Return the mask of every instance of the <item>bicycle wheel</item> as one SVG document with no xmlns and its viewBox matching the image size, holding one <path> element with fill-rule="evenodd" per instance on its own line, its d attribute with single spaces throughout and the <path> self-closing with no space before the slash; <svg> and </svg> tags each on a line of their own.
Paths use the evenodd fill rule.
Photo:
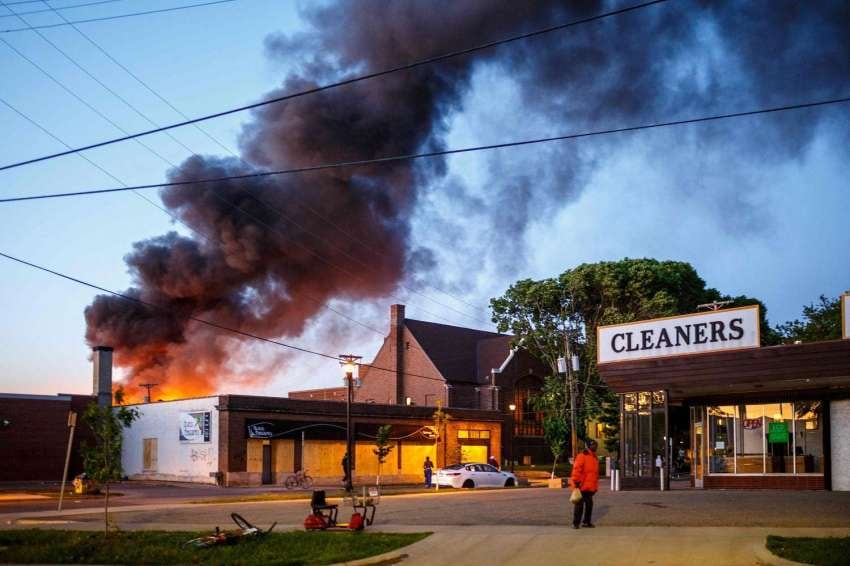
<svg viewBox="0 0 850 566">
<path fill-rule="evenodd" d="M 296 488 L 299 484 L 298 480 L 295 475 L 291 475 L 286 478 L 284 485 L 287 489 L 292 489 Z"/>
<path fill-rule="evenodd" d="M 306 475 L 304 475 L 301 484 L 304 489 L 310 489 L 313 485 L 313 480 L 310 476 Z"/>
</svg>

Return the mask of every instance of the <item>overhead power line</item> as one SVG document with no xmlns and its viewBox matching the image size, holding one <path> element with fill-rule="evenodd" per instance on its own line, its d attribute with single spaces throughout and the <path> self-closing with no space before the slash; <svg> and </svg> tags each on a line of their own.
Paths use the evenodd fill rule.
<svg viewBox="0 0 850 566">
<path fill-rule="evenodd" d="M 189 117 L 184 114 L 169 101 L 114 57 L 105 49 L 76 25 L 70 24 L 75 31 L 95 48 L 157 98 L 183 117 L 187 119 Z M 153 125 L 158 127 L 152 120 L 94 76 L 47 38 L 40 32 L 35 32 L 57 50 L 77 67 L 139 115 Z M 464 316 L 473 318 L 480 322 L 479 317 L 470 315 L 438 301 L 419 291 L 402 286 L 406 290 L 419 295 L 430 301 Z M 307 230 L 292 218 L 263 200 L 255 197 L 258 202 L 286 221 L 294 224 L 303 230 Z M 236 153 L 203 129 L 196 123 L 194 127 L 226 151 L 237 157 Z M 303 206 L 307 207 L 315 214 L 339 229 L 342 229 L 304 203 L 298 202 Z M 363 244 L 363 249 L 380 255 L 384 255 L 373 247 Z M 197 153 L 175 138 L 167 133 L 172 139 L 191 153 Z M 361 260 L 355 258 L 346 252 L 345 254 L 365 267 L 369 267 Z M 57 16 L 64 21 L 68 21 L 64 16 L 54 10 Z M 469 304 L 449 294 L 441 291 L 448 296 L 463 303 Z M 324 236 L 312 235 L 331 244 Z M 25 25 L 30 25 L 25 19 L 19 18 Z M 439 316 L 429 312 L 433 316 Z"/>
<path fill-rule="evenodd" d="M 44 3 L 44 0 L 17 0 L 4 3 L 8 6 L 18 5 L 29 4 L 37 3 L 42 4 Z"/>
<path fill-rule="evenodd" d="M 169 309 L 134 297 L 129 296 L 60 272 L 11 255 L 0 251 L 0 256 L 9 260 L 101 292 L 114 296 L 125 301 L 141 305 L 154 310 L 169 313 Z M 187 319 L 222 331 L 272 344 L 296 351 L 327 359 L 339 361 L 339 356 L 325 353 L 291 344 L 275 339 L 244 331 L 189 314 Z M 442 378 L 404 371 L 402 371 L 403 375 L 442 382 L 447 382 Z M 399 370 L 361 362 L 360 365 L 373 370 L 395 373 Z"/>
<path fill-rule="evenodd" d="M 539 36 L 553 32 L 623 14 L 666 2 L 668 0 L 654 0 L 624 8 L 510 37 L 424 59 L 367 74 L 361 75 L 340 81 L 242 106 L 148 130 L 126 135 L 60 152 L 1 166 L 0 171 L 35 163 L 83 151 L 117 143 L 233 114 L 272 104 L 278 103 L 383 76 L 404 70 L 408 70 L 456 57 Z M 8 31 L 23 31 L 31 28 L 22 28 L 18 30 L 5 30 Z"/>
<path fill-rule="evenodd" d="M 156 125 L 149 117 L 94 75 L 38 30 L 34 30 L 37 35 L 77 68 L 141 117 L 150 123 Z M 20 56 L 44 74 L 50 79 L 109 123 L 120 130 L 126 132 L 117 124 L 71 90 L 48 72 L 11 45 L 8 41 L 0 37 L 0 43 L 6 44 Z M 353 276 L 357 276 L 340 267 L 302 243 L 292 240 L 306 250 L 336 269 L 340 269 Z M 132 192 L 167 214 L 174 220 L 184 224 L 179 218 L 161 206 L 155 203 L 137 191 Z M 434 299 L 420 292 L 414 290 L 412 291 L 445 308 L 468 317 L 475 318 L 452 307 Z M 71 148 L 68 144 L 58 138 L 35 121 L 10 106 L 14 110 L 66 147 Z M 134 140 L 157 157 L 163 160 L 172 167 L 176 167 L 176 164 L 166 158 L 139 140 Z M 259 222 L 263 221 L 249 213 L 241 207 L 237 207 L 216 193 L 218 198 L 231 207 Z M 112 175 L 86 158 L 84 153 L 78 153 L 79 156 L 109 175 L 122 186 L 128 186 L 124 182 Z M 253 198 L 281 217 L 283 213 L 257 197 Z M 177 139 L 169 132 L 165 133 L 191 154 L 197 153 Z M 432 316 L 452 323 L 449 319 L 420 307 L 422 311 Z M 350 318 L 327 305 L 322 305 L 343 317 Z M 75 31 L 88 40 L 88 36 L 76 27 L 72 26 Z M 281 231 L 263 222 L 267 227 L 276 231 L 280 235 L 287 237 Z M 30 25 L 26 19 L 16 16 L 26 25 Z M 370 326 L 359 322 L 356 323 L 373 330 Z M 66 19 L 61 14 L 55 13 L 59 18 Z M 6 6 L 4 1 L 0 0 L 0 6 Z M 107 53 L 97 45 L 93 44 L 105 54 Z M 295 221 L 289 218 L 284 219 L 295 224 Z M 364 262 L 360 261 L 361 265 L 366 266 Z M 359 261 L 347 254 L 352 259 Z M 395 300 L 402 302 L 399 298 Z"/>
<path fill-rule="evenodd" d="M 15 3 L 9 2 L 4 3 L 4 6 L 12 13 L 8 14 L 0 15 L 0 18 L 19 16 L 42 13 L 59 11 L 85 7 L 125 1 L 126 0 L 100 0 L 96 1 L 71 5 L 53 7 L 44 0 L 36 0 L 44 3 L 49 7 L 41 9 L 22 12 L 14 12 L 10 7 Z"/>
<path fill-rule="evenodd" d="M 194 4 L 177 6 L 168 8 L 138 12 L 108 16 L 76 20 L 70 22 L 66 22 L 29 27 L 13 28 L 0 30 L 0 33 L 11 33 L 29 31 L 32 29 L 47 29 L 66 26 L 66 25 L 88 23 L 113 20 L 138 16 L 169 12 L 202 7 L 233 2 L 237 0 L 216 0 L 212 1 Z"/>
<path fill-rule="evenodd" d="M 102 194 L 134 190 L 210 184 L 228 181 L 243 180 L 361 166 L 460 154 L 584 138 L 714 121 L 825 106 L 850 102 L 850 96 L 832 99 L 693 118 L 644 124 L 639 125 L 532 139 L 412 154 L 407 154 L 360 160 L 329 163 L 282 170 L 264 171 L 237 175 L 182 181 L 146 184 L 127 187 L 85 190 L 71 192 L 43 194 L 0 199 L 1 203 Z"/>
<path fill-rule="evenodd" d="M 153 310 L 170 313 L 168 308 L 117 292 L 106 288 L 14 256 L 0 252 L 0 256 L 12 261 L 78 284 L 116 297 L 122 300 L 144 306 Z M 222 331 L 272 344 L 303 353 L 338 361 L 340 357 L 287 343 L 282 341 L 248 332 L 224 325 L 199 317 L 188 315 L 187 319 Z M 443 378 L 439 378 L 407 372 L 403 372 L 405 375 L 444 382 Z M 396 372 L 395 370 L 371 364 L 362 363 L 360 365 L 381 371 Z"/>
<path fill-rule="evenodd" d="M 44 34 L 31 25 L 28 21 L 19 14 L 14 14 L 20 21 L 34 31 L 43 41 L 49 45 L 70 63 L 114 97 L 151 125 L 158 126 L 158 124 L 140 110 L 124 97 L 106 84 Z M 168 137 L 191 154 L 196 153 L 168 131 Z M 52 80 L 61 86 L 67 93 L 72 91 L 50 74 L 45 73 Z M 163 158 L 165 162 L 174 167 L 174 163 L 157 153 L 153 152 L 157 157 Z M 63 15 L 54 10 L 55 14 L 64 21 L 68 21 Z M 109 119 L 108 121 L 120 131 L 125 131 Z M 74 30 L 82 35 L 81 31 L 74 25 Z M 9 45 L 6 39 L 1 39 L 3 43 Z M 0 5 L 6 6 L 5 2 L 0 0 Z M 83 102 L 81 98 L 75 95 L 77 99 Z M 21 52 L 15 50 L 18 54 L 22 56 Z M 94 109 L 90 104 L 86 103 L 90 108 Z M 38 68 L 44 73 L 44 69 Z M 100 115 L 105 118 L 105 114 Z"/>
<path fill-rule="evenodd" d="M 0 256 L 10 260 L 73 282 L 117 297 L 123 300 L 141 305 L 159 311 L 169 312 L 167 308 L 134 297 L 113 291 L 108 289 L 36 264 L 1 252 Z M 189 315 L 187 319 L 215 328 L 243 336 L 274 344 L 297 351 L 314 355 L 329 359 L 338 360 L 337 356 L 315 351 L 236 329 L 197 317 Z"/>
</svg>

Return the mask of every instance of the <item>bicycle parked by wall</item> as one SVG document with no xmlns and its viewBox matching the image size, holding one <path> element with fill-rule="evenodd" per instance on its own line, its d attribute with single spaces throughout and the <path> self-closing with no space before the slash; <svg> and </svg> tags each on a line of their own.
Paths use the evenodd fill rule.
<svg viewBox="0 0 850 566">
<path fill-rule="evenodd" d="M 285 479 L 284 486 L 288 489 L 296 489 L 294 488 L 310 489 L 313 485 L 313 479 L 302 470 L 299 470 Z"/>
</svg>

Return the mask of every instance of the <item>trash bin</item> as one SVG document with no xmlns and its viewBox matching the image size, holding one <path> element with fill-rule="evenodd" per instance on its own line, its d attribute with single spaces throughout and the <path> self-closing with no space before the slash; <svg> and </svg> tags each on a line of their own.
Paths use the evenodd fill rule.
<svg viewBox="0 0 850 566">
<path fill-rule="evenodd" d="M 93 481 L 84 473 L 79 475 L 74 478 L 73 483 L 74 493 L 82 495 L 87 494 L 93 491 Z"/>
</svg>

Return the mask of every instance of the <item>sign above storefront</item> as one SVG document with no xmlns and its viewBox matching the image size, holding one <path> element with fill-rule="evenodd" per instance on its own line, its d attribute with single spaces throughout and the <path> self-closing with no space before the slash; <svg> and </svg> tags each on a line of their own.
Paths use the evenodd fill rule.
<svg viewBox="0 0 850 566">
<path fill-rule="evenodd" d="M 684 355 L 758 347 L 760 343 L 759 305 L 742 307 L 607 326 L 600 326 L 597 330 L 597 363 L 602 364 L 606 363 Z"/>
<path fill-rule="evenodd" d="M 841 307 L 842 338 L 846 339 L 850 339 L 850 293 L 846 293 L 840 297 Z"/>
</svg>

